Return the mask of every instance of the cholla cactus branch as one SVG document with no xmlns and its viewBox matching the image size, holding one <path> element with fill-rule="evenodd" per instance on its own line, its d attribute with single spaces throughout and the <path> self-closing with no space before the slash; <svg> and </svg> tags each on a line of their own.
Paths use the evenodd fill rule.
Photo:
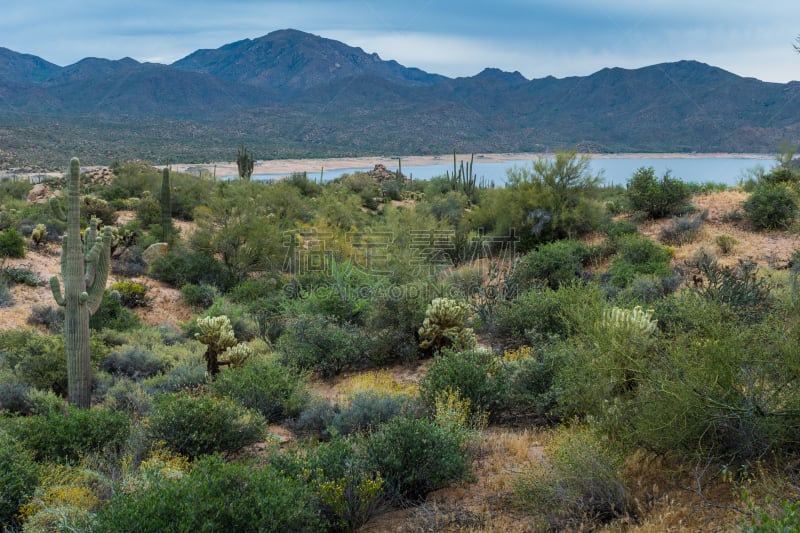
<svg viewBox="0 0 800 533">
<path fill-rule="evenodd" d="M 427 310 L 422 326 L 419 330 L 420 348 L 436 350 L 446 347 L 452 347 L 459 350 L 463 350 L 475 347 L 476 339 L 472 329 L 465 326 L 467 306 L 447 298 L 436 298 L 431 303 Z"/>
</svg>

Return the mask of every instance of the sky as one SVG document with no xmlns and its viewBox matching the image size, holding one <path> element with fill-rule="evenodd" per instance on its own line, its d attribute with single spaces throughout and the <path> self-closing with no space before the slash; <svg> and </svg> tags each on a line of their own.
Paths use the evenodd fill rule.
<svg viewBox="0 0 800 533">
<path fill-rule="evenodd" d="M 741 75 L 774 82 L 800 81 L 800 55 L 792 48 L 800 32 L 800 0 L 569 0 L 547 1 L 523 0 L 461 0 L 457 2 L 437 0 L 181 0 L 4 0 L 0 21 L 0 47 L 38 56 L 62 67 L 89 56 L 116 59 L 131 57 L 140 61 L 170 63 L 202 48 L 214 48 L 246 38 L 256 38 L 276 30 L 292 28 L 344 42 L 408 66 L 451 77 L 473 76 L 488 66 L 521 73 L 527 78 L 586 76 L 606 67 L 636 68 L 691 58 Z"/>
</svg>

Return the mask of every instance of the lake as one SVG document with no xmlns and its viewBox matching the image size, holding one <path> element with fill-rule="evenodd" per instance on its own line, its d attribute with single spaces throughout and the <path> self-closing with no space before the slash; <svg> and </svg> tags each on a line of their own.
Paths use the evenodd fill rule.
<svg viewBox="0 0 800 533">
<path fill-rule="evenodd" d="M 746 176 L 747 172 L 759 166 L 769 170 L 775 163 L 775 159 L 770 156 L 685 156 L 643 156 L 613 156 L 595 157 L 590 160 L 591 173 L 601 175 L 606 185 L 624 185 L 637 168 L 652 166 L 659 177 L 669 170 L 672 177 L 688 182 L 707 183 L 723 183 L 727 185 L 735 185 Z M 505 183 L 508 170 L 517 167 L 531 167 L 531 161 L 509 160 L 511 161 L 474 162 L 473 171 L 479 179 L 484 178 L 488 184 L 492 182 L 497 186 L 501 186 Z M 452 161 L 428 165 L 403 165 L 403 173 L 413 179 L 429 179 L 452 171 Z M 323 180 L 328 181 L 349 173 L 372 170 L 372 167 L 356 167 L 324 171 Z M 283 178 L 286 174 L 254 174 L 252 178 L 259 180 L 269 180 Z M 319 171 L 309 171 L 309 178 L 319 179 Z M 387 166 L 388 170 L 395 171 L 397 167 Z"/>
</svg>

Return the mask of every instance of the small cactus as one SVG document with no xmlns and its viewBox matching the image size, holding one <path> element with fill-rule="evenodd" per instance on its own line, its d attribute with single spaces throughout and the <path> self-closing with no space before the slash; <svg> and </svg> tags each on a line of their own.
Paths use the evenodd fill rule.
<svg viewBox="0 0 800 533">
<path fill-rule="evenodd" d="M 632 310 L 615 307 L 604 310 L 602 322 L 604 327 L 626 332 L 633 336 L 634 335 L 645 337 L 652 335 L 655 331 L 657 326 L 657 320 L 651 320 L 654 309 L 643 310 L 641 306 L 637 306 Z"/>
<path fill-rule="evenodd" d="M 476 338 L 472 329 L 465 326 L 467 306 L 447 298 L 437 298 L 432 301 L 427 310 L 423 324 L 419 331 L 420 342 L 419 346 L 423 349 L 430 349 L 436 351 L 442 348 L 449 347 L 459 350 L 473 348 L 476 344 Z"/>
<path fill-rule="evenodd" d="M 47 234 L 47 229 L 45 224 L 37 224 L 31 233 L 31 239 L 34 245 L 39 246 L 43 244 L 46 240 Z"/>
<path fill-rule="evenodd" d="M 199 341 L 207 346 L 204 356 L 207 366 L 207 371 L 210 376 L 214 376 L 220 372 L 220 366 L 232 364 L 230 361 L 220 361 L 220 357 L 238 344 L 232 327 L 229 318 L 224 315 L 215 317 L 206 317 L 198 319 L 197 323 L 202 333 L 195 334 L 195 338 Z M 231 354 L 237 358 L 242 355 L 239 350 Z"/>
<path fill-rule="evenodd" d="M 248 154 L 245 145 L 243 143 L 237 154 L 237 165 L 240 178 L 249 182 L 254 170 L 254 159 L 251 154 Z"/>
</svg>

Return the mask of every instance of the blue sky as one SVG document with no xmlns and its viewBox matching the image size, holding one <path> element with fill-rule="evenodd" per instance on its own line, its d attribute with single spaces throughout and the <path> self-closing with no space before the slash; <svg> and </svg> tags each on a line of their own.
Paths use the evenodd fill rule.
<svg viewBox="0 0 800 533">
<path fill-rule="evenodd" d="M 584 0 L 537 1 L 507 0 L 445 2 L 440 0 L 342 0 L 338 1 L 206 0 L 4 0 L 0 24 L 0 46 L 35 55 L 63 66 L 87 57 L 121 58 L 128 56 L 143 61 L 170 63 L 200 48 L 214 48 L 241 39 L 259 37 L 277 29 L 294 28 L 341 41 L 402 64 L 453 77 L 475 75 L 487 66 L 520 72 L 526 77 L 588 75 L 604 67 L 636 68 L 663 62 L 692 59 L 718 66 L 737 74 L 777 82 L 800 80 L 800 57 L 791 46 L 800 31 L 800 0 L 616 0 L 603 2 Z"/>
</svg>

